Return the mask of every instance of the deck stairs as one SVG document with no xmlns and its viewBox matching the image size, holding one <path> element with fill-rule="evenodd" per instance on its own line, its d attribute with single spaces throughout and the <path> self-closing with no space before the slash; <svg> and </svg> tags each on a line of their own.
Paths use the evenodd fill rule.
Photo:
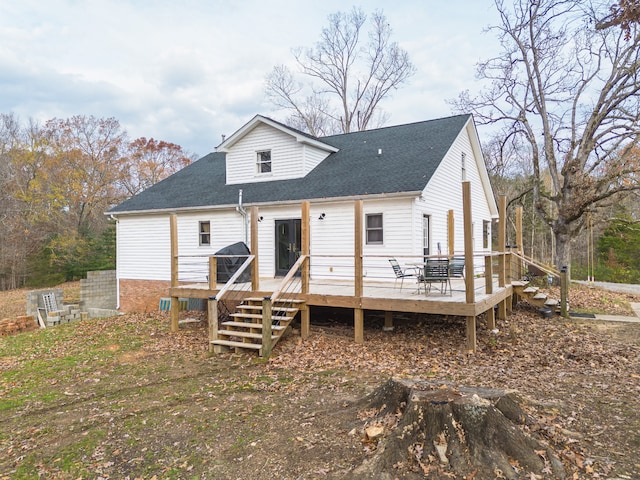
<svg viewBox="0 0 640 480">
<path fill-rule="evenodd" d="M 214 347 L 214 352 L 219 353 L 231 348 L 237 352 L 246 351 L 257 351 L 262 357 L 263 317 L 263 298 L 249 297 L 237 306 L 235 313 L 231 313 L 228 318 L 220 322 L 217 334 L 217 339 L 210 341 Z M 304 301 L 293 299 L 274 300 L 272 307 L 272 349 L 283 336 L 299 311 L 305 308 Z"/>
<path fill-rule="evenodd" d="M 524 280 L 522 281 L 512 281 L 512 285 L 515 293 L 526 302 L 541 309 L 549 309 L 555 313 L 559 313 L 560 309 L 560 301 L 550 297 L 545 293 L 540 291 L 538 287 L 530 286 L 528 281 Z"/>
</svg>

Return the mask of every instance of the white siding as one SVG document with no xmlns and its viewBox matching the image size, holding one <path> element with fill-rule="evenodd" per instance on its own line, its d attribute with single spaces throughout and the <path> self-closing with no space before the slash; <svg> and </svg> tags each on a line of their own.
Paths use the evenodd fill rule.
<svg viewBox="0 0 640 480">
<path fill-rule="evenodd" d="M 314 147 L 297 142 L 294 137 L 266 124 L 259 124 L 235 144 L 226 155 L 227 177 L 227 184 L 249 183 L 302 177 L 326 157 L 328 153 Z M 272 172 L 259 174 L 257 170 L 257 151 L 271 150 Z"/>
<path fill-rule="evenodd" d="M 235 209 L 231 210 L 219 210 L 214 212 L 182 214 L 178 215 L 177 228 L 178 232 L 179 280 L 186 282 L 206 282 L 208 273 L 208 257 L 224 247 L 237 242 L 245 242 L 245 230 L 243 217 Z M 199 245 L 199 225 L 200 221 L 209 221 L 211 228 L 211 245 Z"/>
<path fill-rule="evenodd" d="M 393 277 L 388 258 L 395 257 L 417 255 L 420 251 L 420 238 L 414 235 L 412 212 L 413 199 L 367 200 L 363 204 L 363 253 L 364 257 L 363 266 L 365 276 L 370 280 Z M 310 223 L 311 235 L 312 274 L 313 278 L 333 278 L 341 276 L 353 277 L 354 229 L 354 201 L 341 202 L 311 205 Z M 383 243 L 379 245 L 366 245 L 366 214 L 379 214 L 383 215 Z M 321 213 L 325 213 L 324 219 L 319 219 Z"/>
<path fill-rule="evenodd" d="M 303 175 L 305 175 L 315 168 L 319 164 L 329 155 L 327 152 L 311 146 L 305 144 L 304 149 L 304 160 Z"/>
<path fill-rule="evenodd" d="M 118 279 L 124 279 L 170 280 L 170 261 L 171 257 L 170 244 L 170 234 L 169 217 L 165 215 L 123 217 L 119 219 L 117 243 L 117 263 Z"/>
<path fill-rule="evenodd" d="M 470 181 L 471 189 L 472 217 L 474 226 L 474 251 L 482 250 L 482 232 L 483 220 L 491 221 L 491 214 L 480 178 L 477 162 L 466 130 L 463 130 L 460 134 L 431 180 L 423 192 L 423 196 L 418 207 L 421 212 L 432 216 L 432 224 L 431 249 L 432 253 L 437 253 L 437 243 L 441 242 L 442 254 L 452 253 L 448 251 L 447 211 L 453 209 L 455 225 L 454 229 L 455 253 L 461 253 L 464 248 L 463 213 L 462 196 L 462 153 L 466 153 L 466 180 Z"/>
</svg>

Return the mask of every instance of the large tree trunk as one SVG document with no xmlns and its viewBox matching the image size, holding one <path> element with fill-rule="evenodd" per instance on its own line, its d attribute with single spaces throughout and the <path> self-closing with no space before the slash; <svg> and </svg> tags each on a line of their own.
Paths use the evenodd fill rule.
<svg viewBox="0 0 640 480">
<path fill-rule="evenodd" d="M 525 424 L 530 423 L 515 394 L 495 389 L 458 387 L 451 384 L 405 379 L 391 379 L 366 398 L 364 411 L 370 414 L 365 430 L 365 441 L 377 442 L 375 455 L 355 470 L 350 478 L 361 479 L 466 478 L 505 478 L 509 479 L 528 478 L 532 474 L 541 476 L 535 478 L 566 478 L 566 473 L 561 462 L 549 447 L 526 432 Z M 375 438 L 382 430 L 384 434 L 380 441 Z M 374 438 L 366 438 L 369 433 Z"/>
<path fill-rule="evenodd" d="M 556 269 L 560 270 L 566 266 L 567 268 L 567 280 L 570 281 L 571 275 L 571 246 L 572 242 L 570 234 L 566 232 L 566 229 L 562 229 L 558 230 L 554 230 L 555 250 L 554 260 Z"/>
</svg>

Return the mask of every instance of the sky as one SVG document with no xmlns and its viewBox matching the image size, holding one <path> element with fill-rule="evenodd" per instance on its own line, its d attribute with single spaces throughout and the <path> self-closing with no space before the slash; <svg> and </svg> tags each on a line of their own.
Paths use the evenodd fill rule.
<svg viewBox="0 0 640 480">
<path fill-rule="evenodd" d="M 389 117 L 388 126 L 448 116 L 453 112 L 445 100 L 456 98 L 464 90 L 476 91 L 480 88 L 475 78 L 476 63 L 499 53 L 497 39 L 486 28 L 499 22 L 492 0 L 399 0 L 395 2 L 372 0 L 354 4 L 335 0 L 311 1 L 275 0 L 0 0 L 0 113 L 14 113 L 24 122 L 31 119 L 44 123 L 48 119 L 82 115 L 117 119 L 131 138 L 146 137 L 175 143 L 198 158 L 214 150 L 223 135 L 230 135 L 258 113 L 283 121 L 287 114 L 273 108 L 264 95 L 264 79 L 276 64 L 293 65 L 292 47 L 311 47 L 317 42 L 329 14 L 359 6 L 369 13 L 382 9 L 393 30 L 393 40 L 408 52 L 417 73 L 381 105 Z"/>
</svg>

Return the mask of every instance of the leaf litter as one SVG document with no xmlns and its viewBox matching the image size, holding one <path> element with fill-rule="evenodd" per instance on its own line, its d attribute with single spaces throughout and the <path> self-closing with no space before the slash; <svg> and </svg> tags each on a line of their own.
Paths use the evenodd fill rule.
<svg viewBox="0 0 640 480">
<path fill-rule="evenodd" d="M 364 344 L 354 344 L 352 323 L 340 312 L 328 312 L 312 326 L 310 339 L 302 341 L 296 330 L 280 342 L 268 362 L 247 354 L 208 355 L 206 319 L 202 313 L 187 312 L 199 320 L 171 334 L 167 313 L 133 314 L 66 325 L 44 350 L 42 332 L 27 333 L 31 337 L 20 354 L 4 355 L 4 347 L 0 347 L 0 478 L 223 478 L 255 478 L 262 474 L 280 478 L 345 478 L 373 452 L 380 439 L 367 439 L 366 428 L 374 426 L 390 432 L 397 417 L 392 415 L 377 423 L 374 412 L 360 411 L 357 401 L 393 375 L 516 390 L 524 398 L 527 414 L 536 420 L 530 430 L 553 447 L 572 478 L 639 478 L 640 466 L 636 453 L 640 444 L 640 325 L 582 320 L 544 319 L 522 302 L 505 321 L 498 321 L 498 333 L 489 332 L 481 318 L 478 327 L 478 352 L 472 355 L 464 349 L 465 321 L 456 317 L 396 315 L 394 332 L 382 332 L 383 315 L 367 311 Z M 421 478 L 433 473 L 424 461 L 436 452 L 429 446 L 415 445 L 413 456 L 423 464 L 417 473 L 409 469 L 392 472 L 398 478 Z M 624 305 L 625 296 L 612 302 L 615 295 L 607 291 L 605 304 Z M 29 372 L 40 375 L 39 393 L 29 379 Z M 598 296 L 591 292 L 583 295 L 592 304 Z M 580 299 L 571 299 L 573 307 L 580 304 Z"/>
</svg>

